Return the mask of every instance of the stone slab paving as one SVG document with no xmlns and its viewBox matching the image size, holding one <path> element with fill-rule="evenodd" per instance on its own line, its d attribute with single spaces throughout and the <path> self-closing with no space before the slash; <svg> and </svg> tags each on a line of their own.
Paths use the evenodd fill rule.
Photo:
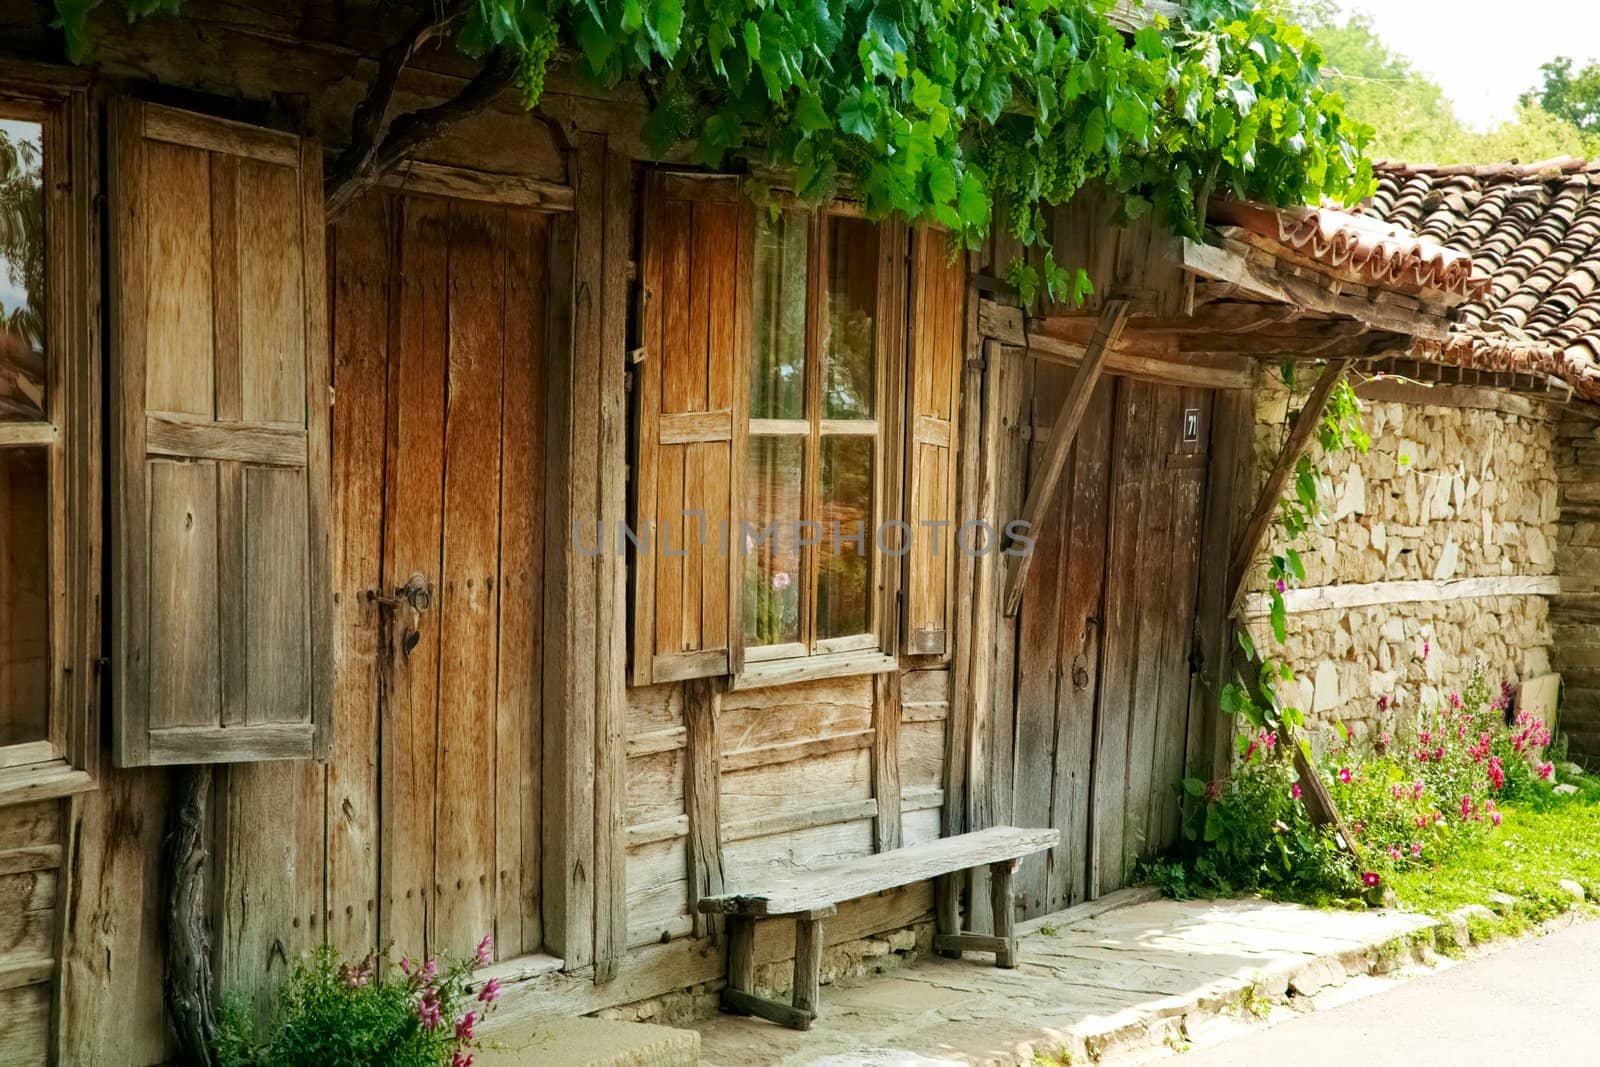
<svg viewBox="0 0 1600 1067">
<path fill-rule="evenodd" d="M 950 1065 L 1022 1065 L 1087 1060 L 1184 1040 L 1184 1034 L 1216 1017 L 1290 994 L 1310 997 L 1355 975 L 1386 971 L 1430 941 L 1433 919 L 1394 911 L 1324 911 L 1258 900 L 1179 902 L 1152 898 L 1148 891 L 1130 890 L 1091 905 L 1024 923 L 1019 968 L 1000 971 L 979 953 L 957 962 L 931 956 L 890 975 L 824 986 L 817 1023 L 806 1034 L 754 1019 L 725 1015 L 701 1024 L 701 1063 L 707 1067 L 861 1067 L 946 1067 Z"/>
</svg>

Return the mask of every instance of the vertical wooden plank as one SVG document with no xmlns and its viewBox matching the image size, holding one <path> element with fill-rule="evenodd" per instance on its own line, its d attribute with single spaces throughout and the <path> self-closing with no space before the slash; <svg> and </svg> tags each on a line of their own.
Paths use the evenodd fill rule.
<svg viewBox="0 0 1600 1067">
<path fill-rule="evenodd" d="M 303 139 L 299 147 L 300 179 L 300 241 L 303 278 L 303 323 L 287 320 L 303 328 L 304 386 L 299 408 L 284 400 L 292 422 L 296 412 L 303 411 L 307 440 L 305 524 L 308 532 L 308 617 L 310 633 L 311 698 L 306 709 L 315 725 L 314 750 L 319 759 L 327 757 L 333 726 L 330 701 L 332 685 L 332 582 L 330 568 L 329 490 L 330 474 L 331 343 L 328 319 L 326 242 L 323 196 L 321 147 L 315 140 Z M 286 371 L 284 376 L 292 381 L 293 371 Z"/>
<path fill-rule="evenodd" d="M 1061 599 L 1070 520 L 1075 490 L 1070 459 L 1060 495 L 1053 498 L 1031 536 L 1035 538 L 1033 572 L 1014 624 L 1007 627 L 1016 631 L 1014 778 L 1013 823 L 1029 827 L 1052 825 L 1053 768 L 1057 742 L 1057 691 L 1061 673 L 1059 629 L 1063 623 Z M 1038 367 L 1030 400 L 1034 415 L 1030 464 L 1023 477 L 1031 478 L 1043 454 L 1039 441 L 1046 428 L 1036 421 L 1059 409 L 1059 398 L 1065 390 L 1065 376 L 1055 367 Z M 1025 915 L 1044 913 L 1051 856 L 1041 853 L 1023 860 L 1016 879 L 1017 900 Z M 1057 851 L 1067 848 L 1066 833 Z"/>
<path fill-rule="evenodd" d="M 1063 835 L 1051 858 L 1048 911 L 1083 902 L 1088 896 L 1089 839 L 1091 832 L 1091 779 L 1104 617 L 1103 610 L 1111 444 L 1116 380 L 1102 380 L 1082 424 L 1072 466 L 1072 492 L 1065 554 L 1057 653 L 1060 675 L 1058 679 L 1051 824 Z"/>
<path fill-rule="evenodd" d="M 238 161 L 237 188 L 242 209 L 238 216 L 238 285 L 244 297 L 238 312 L 242 415 L 247 421 L 301 424 L 307 415 L 308 351 L 307 268 L 314 250 L 304 245 L 306 233 L 301 214 L 304 205 L 296 190 L 299 176 L 294 169 L 246 159 Z M 285 255 L 285 249 L 301 249 L 303 256 Z M 320 230 L 320 198 L 314 205 Z"/>
<path fill-rule="evenodd" d="M 1014 968 L 1017 964 L 1016 937 L 1016 904 L 1013 887 L 1017 861 L 1009 860 L 989 865 L 995 936 L 1004 940 L 1006 944 L 996 952 L 996 966 L 1002 968 Z"/>
<path fill-rule="evenodd" d="M 941 836 L 951 836 L 965 831 L 968 817 L 966 777 L 970 759 L 970 698 L 976 646 L 973 634 L 976 560 L 963 554 L 955 559 L 956 575 L 955 629 L 951 697 L 946 722 L 941 821 Z M 981 500 L 980 447 L 983 414 L 987 409 L 984 391 L 986 360 L 999 347 L 986 342 L 977 331 L 977 300 L 967 301 L 965 362 L 961 373 L 960 446 L 957 488 L 959 515 L 977 517 Z M 959 898 L 964 878 L 952 874 L 937 880 L 935 904 L 939 933 L 959 932 Z"/>
<path fill-rule="evenodd" d="M 872 763 L 873 794 L 878 806 L 874 829 L 874 847 L 879 852 L 900 848 L 902 840 L 899 754 L 900 746 L 899 739 L 902 710 L 901 677 L 898 670 L 874 675 Z"/>
<path fill-rule="evenodd" d="M 64 907 L 61 959 L 55 1012 L 56 1062 L 87 1067 L 122 1067 L 127 1064 L 164 1062 L 173 1054 L 159 990 L 162 981 L 164 906 L 160 870 L 169 774 L 166 769 L 109 770 L 97 790 L 80 795 L 62 806 L 68 813 L 66 864 L 72 892 Z"/>
<path fill-rule="evenodd" d="M 666 240 L 642 238 L 640 244 L 639 346 L 645 361 L 635 369 L 635 423 L 633 465 L 634 497 L 633 519 L 637 532 L 648 540 L 645 550 L 633 553 L 634 579 L 631 682 L 635 685 L 649 685 L 653 679 L 654 650 L 657 646 L 655 615 L 656 564 L 659 557 L 659 532 L 650 528 L 658 516 L 659 426 L 661 395 L 661 366 L 665 341 Z M 647 226 L 665 225 L 665 203 L 662 174 L 647 174 L 643 181 L 643 210 Z"/>
<path fill-rule="evenodd" d="M 720 743 L 717 732 L 717 720 L 721 697 L 716 683 L 707 679 L 691 679 L 683 683 L 686 739 L 684 796 L 688 820 L 689 903 L 696 937 L 705 936 L 709 928 L 708 917 L 698 911 L 698 899 L 723 892 L 725 882 L 720 834 Z"/>
<path fill-rule="evenodd" d="M 1136 385 L 1148 403 L 1142 468 L 1135 472 L 1142 497 L 1132 567 L 1112 573 L 1107 586 L 1131 607 L 1136 660 L 1126 682 L 1130 687 L 1125 786 L 1122 873 L 1129 873 L 1137 860 L 1149 855 L 1153 842 L 1150 821 L 1153 791 L 1169 789 L 1171 783 L 1156 780 L 1154 766 L 1161 725 L 1161 692 L 1169 656 L 1165 620 L 1173 611 L 1180 594 L 1171 584 L 1164 562 L 1170 559 L 1174 522 L 1174 478 L 1165 465 L 1166 455 L 1175 450 L 1179 417 L 1177 388 L 1171 385 Z"/>
<path fill-rule="evenodd" d="M 495 701 L 496 861 L 497 872 L 495 936 L 501 957 L 539 951 L 539 832 L 540 820 L 539 761 L 542 738 L 539 697 L 543 663 L 539 624 L 543 579 L 543 401 L 548 220 L 528 212 L 508 211 L 505 298 L 505 363 L 501 418 L 501 462 L 497 684 Z"/>
<path fill-rule="evenodd" d="M 1128 778 L 1128 755 L 1134 681 L 1139 669 L 1137 604 L 1132 594 L 1137 587 L 1138 563 L 1137 548 L 1144 493 L 1139 480 L 1148 464 L 1150 411 L 1149 386 L 1123 379 L 1118 384 L 1113 442 L 1103 616 L 1104 629 L 1095 735 L 1090 880 L 1090 897 L 1096 897 L 1121 886 L 1123 877 L 1125 796 Z"/>
<path fill-rule="evenodd" d="M 223 587 L 231 596 L 242 590 L 246 597 L 244 654 L 248 692 L 245 722 L 304 722 L 314 696 L 309 600 L 325 592 L 310 585 L 308 532 L 306 527 L 307 487 L 305 475 L 299 470 L 248 466 L 243 469 L 244 567 L 238 575 L 223 575 Z"/>
<path fill-rule="evenodd" d="M 149 585 L 151 641 L 150 654 L 149 727 L 220 725 L 220 653 L 217 625 L 220 595 L 217 552 L 217 464 L 213 462 L 183 463 L 157 460 L 149 464 Z"/>
<path fill-rule="evenodd" d="M 210 158 L 212 282 L 215 376 L 215 414 L 218 421 L 236 421 L 243 418 L 243 373 L 240 328 L 241 311 L 238 182 L 239 158 L 215 153 Z M 221 671 L 221 724 L 234 725 L 247 721 L 249 696 L 246 649 L 247 601 L 243 596 L 229 594 L 219 598 L 218 636 Z M 218 568 L 221 576 L 242 576 L 245 566 L 245 526 L 244 473 L 241 463 L 226 462 L 218 465 Z"/>
<path fill-rule="evenodd" d="M 390 325 L 382 593 L 390 596 L 416 572 L 437 588 L 440 568 L 445 402 L 447 214 L 443 203 L 422 198 L 397 199 L 396 239 L 399 269 L 392 274 Z M 380 941 L 415 955 L 428 950 L 432 910 L 440 610 L 420 614 L 415 645 L 407 655 L 400 646 L 403 635 L 396 626 L 377 653 L 385 659 L 386 691 L 382 717 L 380 860 Z"/>
<path fill-rule="evenodd" d="M 448 284 L 448 341 L 443 502 L 443 548 L 436 602 L 440 617 L 440 679 L 434 880 L 436 903 L 432 948 L 459 955 L 469 952 L 494 923 L 495 777 L 482 771 L 494 762 L 497 605 L 495 583 L 498 571 L 501 417 L 505 256 L 504 209 L 454 202 L 449 209 Z"/>
<path fill-rule="evenodd" d="M 552 299 L 571 308 L 570 335 L 565 320 L 557 321 L 550 351 L 550 391 L 546 613 L 547 629 L 545 685 L 545 841 L 543 853 L 545 941 L 571 967 L 587 966 L 594 959 L 595 738 L 596 562 L 579 554 L 571 533 L 574 520 L 588 523 L 598 515 L 599 413 L 600 369 L 603 357 L 600 305 L 602 293 L 604 137 L 582 133 L 576 151 L 576 205 L 571 243 L 558 242 L 552 257 L 563 274 L 553 278 Z"/>
<path fill-rule="evenodd" d="M 1234 638 L 1229 612 L 1228 561 L 1235 538 L 1235 531 L 1249 501 L 1255 406 L 1253 390 L 1223 390 L 1214 395 L 1209 469 L 1207 473 L 1196 614 L 1200 671 L 1192 678 L 1186 764 L 1202 775 L 1217 776 L 1225 772 L 1232 753 L 1227 734 L 1228 720 L 1220 711 L 1221 688 L 1231 679 Z"/>
<path fill-rule="evenodd" d="M 272 1017 L 276 990 L 299 957 L 321 941 L 325 914 L 324 879 L 325 775 L 319 762 L 299 761 L 231 764 L 219 775 L 216 852 L 218 917 L 217 934 L 218 981 L 221 988 L 236 990 L 253 1010 L 259 1023 Z"/>
<path fill-rule="evenodd" d="M 141 264 L 147 282 L 133 291 L 144 293 L 148 352 L 146 391 L 142 399 L 151 411 L 189 414 L 211 419 L 216 411 L 213 343 L 212 250 L 210 227 L 210 162 L 206 151 L 152 140 L 143 144 L 143 202 L 132 207 L 143 216 L 146 235 Z"/>
<path fill-rule="evenodd" d="M 331 526 L 333 533 L 335 677 L 331 713 L 336 723 L 328 767 L 328 940 L 345 954 L 356 955 L 378 947 L 379 694 L 377 689 L 379 609 L 365 594 L 380 587 L 383 543 L 384 455 L 386 432 L 391 221 L 389 196 L 373 194 L 358 198 L 333 230 L 333 284 L 334 388 L 338 401 L 332 412 Z"/>
<path fill-rule="evenodd" d="M 627 937 L 626 806 L 626 561 L 615 549 L 614 538 L 626 519 L 626 397 L 627 336 L 631 286 L 629 272 L 634 230 L 632 162 L 624 152 L 608 151 L 605 157 L 604 262 L 599 387 L 599 525 L 613 538 L 611 547 L 603 549 L 597 562 L 596 655 L 596 788 L 595 809 L 597 981 L 613 977 L 617 960 L 625 953 Z"/>
</svg>

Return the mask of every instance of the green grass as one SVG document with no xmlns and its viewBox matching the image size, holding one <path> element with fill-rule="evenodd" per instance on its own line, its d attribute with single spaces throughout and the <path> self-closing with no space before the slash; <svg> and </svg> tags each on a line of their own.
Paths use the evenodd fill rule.
<svg viewBox="0 0 1600 1067">
<path fill-rule="evenodd" d="M 1474 937 L 1518 930 L 1571 908 L 1573 898 L 1557 885 L 1562 878 L 1577 881 L 1594 898 L 1600 889 L 1600 777 L 1589 775 L 1569 780 L 1580 789 L 1576 795 L 1557 796 L 1543 786 L 1524 800 L 1502 805 L 1503 825 L 1496 831 L 1465 845 L 1439 867 L 1393 872 L 1386 880 L 1406 908 L 1440 917 L 1468 904 L 1488 905 L 1492 894 L 1506 894 L 1517 903 L 1494 923 L 1495 930 L 1473 931 Z"/>
</svg>

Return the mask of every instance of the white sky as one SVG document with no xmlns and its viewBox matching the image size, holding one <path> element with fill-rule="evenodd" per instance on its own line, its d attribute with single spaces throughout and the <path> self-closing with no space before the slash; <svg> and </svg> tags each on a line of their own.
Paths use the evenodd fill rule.
<svg viewBox="0 0 1600 1067">
<path fill-rule="evenodd" d="M 1370 14 L 1377 34 L 1393 49 L 1411 59 L 1415 68 L 1435 79 L 1455 105 L 1459 118 L 1480 129 L 1511 116 L 1518 96 L 1539 81 L 1539 65 L 1558 55 L 1570 55 L 1579 67 L 1600 58 L 1600 0 L 1422 0 L 1339 0 L 1342 9 Z"/>
</svg>

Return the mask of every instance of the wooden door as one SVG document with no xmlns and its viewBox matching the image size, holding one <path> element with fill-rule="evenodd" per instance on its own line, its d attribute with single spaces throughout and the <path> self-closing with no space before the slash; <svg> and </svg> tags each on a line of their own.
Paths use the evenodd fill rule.
<svg viewBox="0 0 1600 1067">
<path fill-rule="evenodd" d="M 1056 850 L 1024 861 L 1016 889 L 1024 915 L 1046 914 L 1122 886 L 1138 859 L 1158 854 L 1178 840 L 1178 808 L 1173 786 L 1183 775 L 1189 710 L 1190 666 L 1212 396 L 1206 391 L 1107 377 L 1095 392 L 1068 461 L 1057 502 L 1037 533 L 1033 571 L 1015 624 L 1013 823 L 1056 827 L 1063 836 Z M 1036 379 L 1033 460 L 1041 457 L 1049 426 L 1039 424 L 1058 408 L 1071 372 L 1040 366 Z"/>
<path fill-rule="evenodd" d="M 334 479 L 339 589 L 366 600 L 341 614 L 336 750 L 329 776 L 337 798 L 345 778 L 376 774 L 377 944 L 395 944 L 396 951 L 470 953 L 484 934 L 494 932 L 499 959 L 540 950 L 539 802 L 545 330 L 550 226 L 548 216 L 519 208 L 374 192 L 355 204 L 334 229 L 336 394 Z M 330 879 L 345 866 L 331 845 Z"/>
</svg>

